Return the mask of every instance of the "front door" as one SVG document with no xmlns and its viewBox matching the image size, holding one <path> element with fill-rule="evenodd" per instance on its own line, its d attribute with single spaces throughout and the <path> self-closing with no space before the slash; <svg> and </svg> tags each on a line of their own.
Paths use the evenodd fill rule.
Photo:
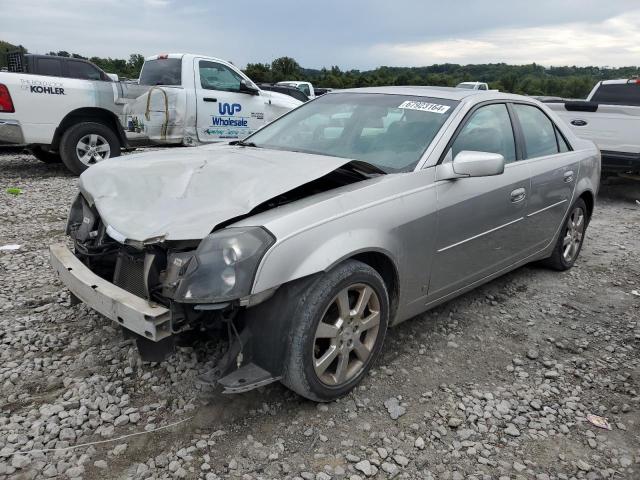
<svg viewBox="0 0 640 480">
<path fill-rule="evenodd" d="M 240 91 L 241 81 L 250 81 L 245 78 L 233 67 L 220 62 L 206 59 L 195 59 L 195 86 L 197 107 L 197 129 L 199 142 L 210 142 L 243 139 L 264 125 L 265 121 L 265 101 L 264 97 Z"/>
<path fill-rule="evenodd" d="M 479 107 L 469 118 L 453 142 L 446 160 L 450 161 L 458 153 L 465 150 L 498 153 L 504 156 L 506 163 L 504 174 L 492 176 L 439 181 L 436 186 L 438 209 L 437 237 L 429 288 L 429 301 L 445 296 L 516 262 L 532 249 L 525 226 L 525 220 L 530 191 L 530 167 L 525 163 L 517 161 L 516 143 L 510 114 L 505 104 L 498 103 Z"/>
</svg>

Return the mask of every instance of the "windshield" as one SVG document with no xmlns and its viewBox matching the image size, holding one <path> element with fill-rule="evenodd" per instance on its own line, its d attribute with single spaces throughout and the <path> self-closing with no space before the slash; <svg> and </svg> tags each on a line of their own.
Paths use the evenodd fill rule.
<svg viewBox="0 0 640 480">
<path fill-rule="evenodd" d="M 471 89 L 475 89 L 476 84 L 463 83 L 461 83 L 457 85 L 457 88 Z"/>
<path fill-rule="evenodd" d="M 341 93 L 326 95 L 304 105 L 258 131 L 244 141 L 258 147 L 295 151 L 346 158 L 367 162 L 388 173 L 412 171 L 423 153 L 459 102 L 450 100 L 426 97 L 381 94 Z"/>
<path fill-rule="evenodd" d="M 153 60 L 145 61 L 140 75 L 139 84 L 152 86 L 156 85 L 181 86 L 181 78 L 182 60 L 179 58 L 164 58 Z"/>
</svg>

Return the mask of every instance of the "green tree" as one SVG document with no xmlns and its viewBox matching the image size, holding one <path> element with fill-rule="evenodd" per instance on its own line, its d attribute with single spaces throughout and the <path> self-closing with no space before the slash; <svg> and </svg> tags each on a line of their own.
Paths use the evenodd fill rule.
<svg viewBox="0 0 640 480">
<path fill-rule="evenodd" d="M 285 56 L 273 60 L 271 67 L 273 77 L 273 81 L 292 80 L 298 80 L 301 68 L 295 59 Z"/>
<path fill-rule="evenodd" d="M 244 72 L 249 78 L 255 82 L 260 83 L 270 83 L 273 81 L 273 77 L 270 64 L 254 63 L 256 64 L 249 63 L 244 70 Z"/>
</svg>

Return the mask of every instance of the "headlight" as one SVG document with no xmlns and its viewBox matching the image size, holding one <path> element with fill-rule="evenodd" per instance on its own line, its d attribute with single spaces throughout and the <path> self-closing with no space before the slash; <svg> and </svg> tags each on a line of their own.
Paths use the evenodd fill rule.
<svg viewBox="0 0 640 480">
<path fill-rule="evenodd" d="M 203 239 L 195 252 L 190 254 L 181 253 L 168 258 L 167 278 L 175 278 L 175 292 L 173 296 L 174 300 L 192 303 L 199 302 L 216 302 L 240 298 L 249 295 L 258 265 L 264 254 L 276 240 L 266 229 L 258 227 L 231 227 L 211 234 Z"/>
</svg>

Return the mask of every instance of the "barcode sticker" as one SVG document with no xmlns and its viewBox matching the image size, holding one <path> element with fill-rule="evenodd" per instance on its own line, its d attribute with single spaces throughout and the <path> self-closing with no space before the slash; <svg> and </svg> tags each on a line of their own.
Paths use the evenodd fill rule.
<svg viewBox="0 0 640 480">
<path fill-rule="evenodd" d="M 397 108 L 430 112 L 434 113 L 443 114 L 447 112 L 450 108 L 449 106 L 431 103 L 426 102 L 412 101 L 405 101 Z"/>
</svg>

